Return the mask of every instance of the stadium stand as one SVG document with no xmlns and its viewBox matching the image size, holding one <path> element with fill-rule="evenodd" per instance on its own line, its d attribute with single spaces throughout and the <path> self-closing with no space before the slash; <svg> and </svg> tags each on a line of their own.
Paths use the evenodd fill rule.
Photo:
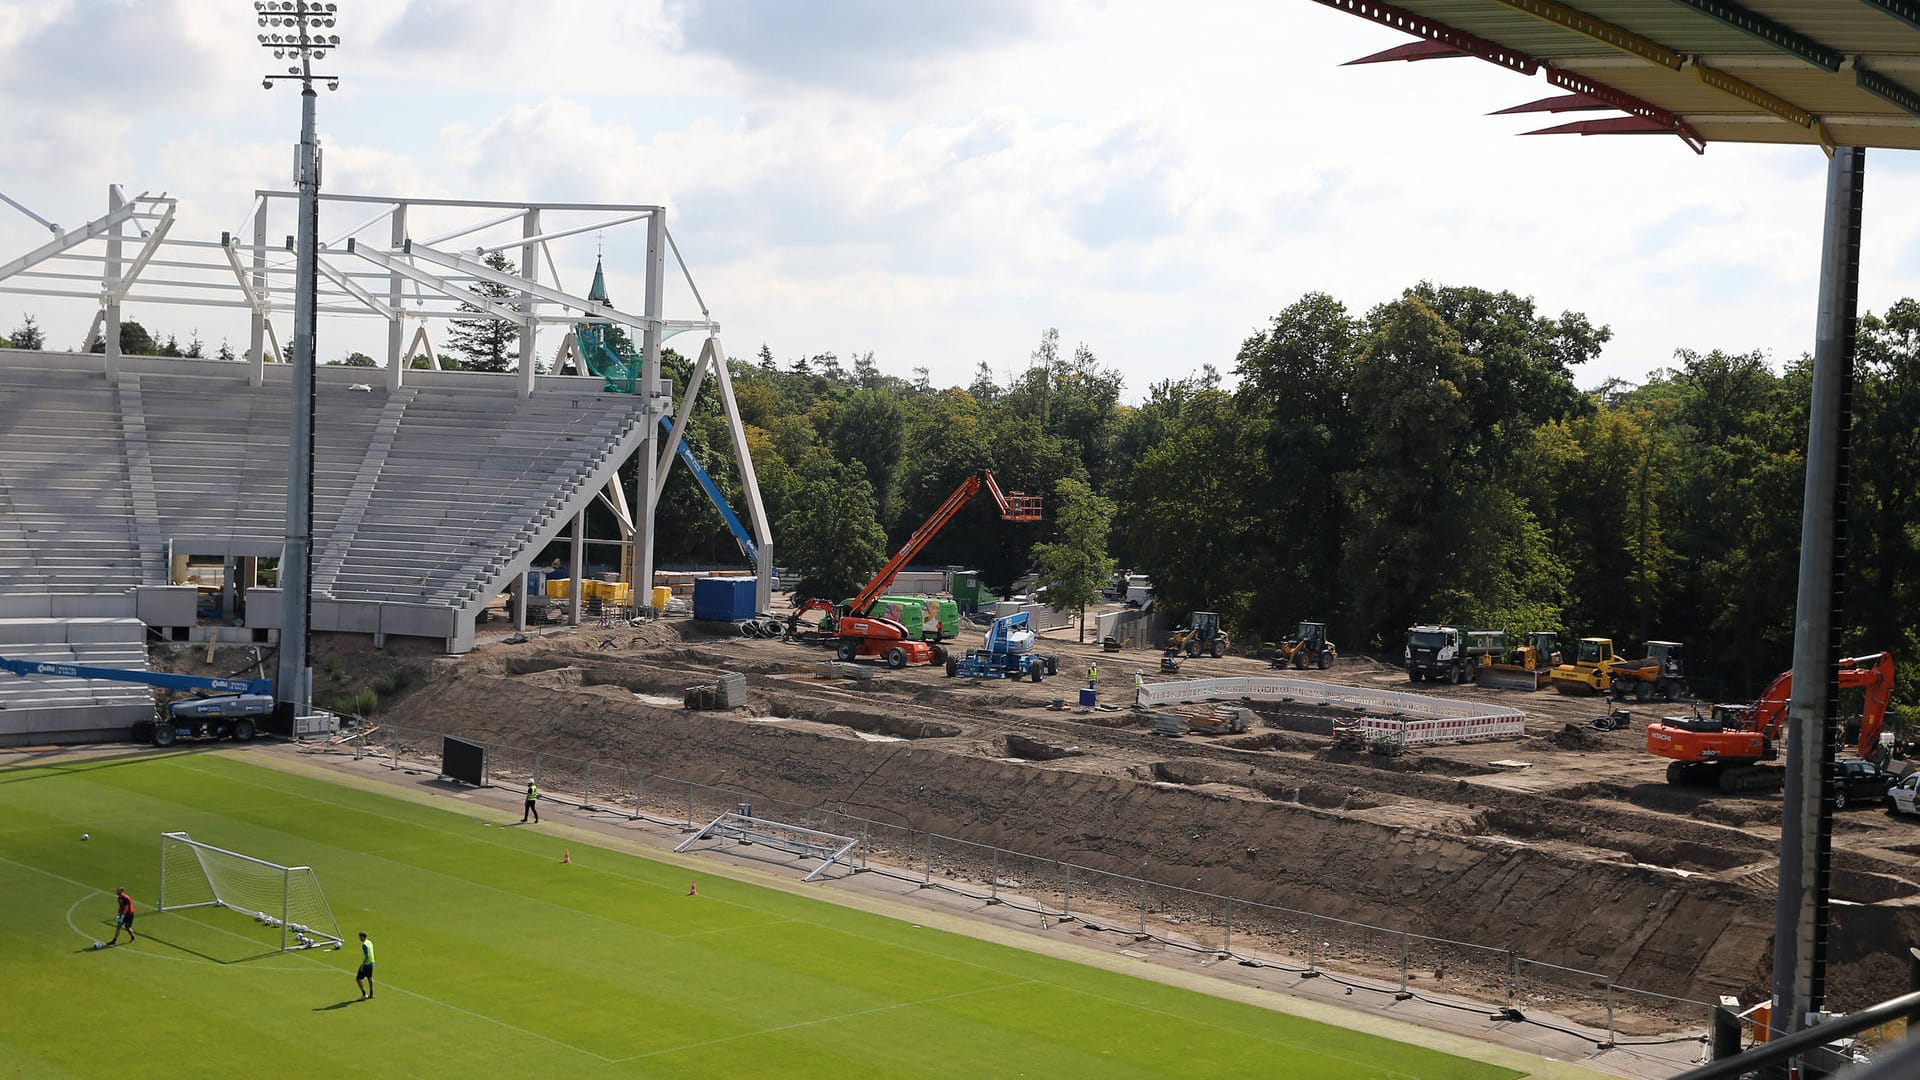
<svg viewBox="0 0 1920 1080">
<path fill-rule="evenodd" d="M 139 617 L 163 636 L 193 622 L 192 589 L 168 581 L 177 556 L 273 557 L 283 544 L 290 368 L 269 364 L 264 386 L 250 385 L 247 365 L 220 361 L 127 357 L 113 382 L 98 355 L 0 351 L 0 554 L 0 617 L 48 620 L 78 616 Z M 531 396 L 521 397 L 516 378 L 465 372 L 414 371 L 392 392 L 363 369 L 322 366 L 316 390 L 313 629 L 430 638 L 457 652 L 471 647 L 477 614 L 585 507 L 645 438 L 643 399 L 603 392 L 600 379 L 541 375 Z M 244 619 L 259 641 L 279 628 L 278 590 L 250 589 Z"/>
</svg>

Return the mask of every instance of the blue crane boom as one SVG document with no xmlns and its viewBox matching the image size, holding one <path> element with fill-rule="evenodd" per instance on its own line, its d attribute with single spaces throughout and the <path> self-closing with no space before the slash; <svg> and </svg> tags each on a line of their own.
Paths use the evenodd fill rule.
<svg viewBox="0 0 1920 1080">
<path fill-rule="evenodd" d="M 685 465 L 719 512 L 743 553 L 757 571 L 759 565 L 759 552 L 748 531 L 728 503 L 715 482 L 691 451 L 685 439 L 679 439 L 676 445 L 676 455 Z M 670 418 L 662 416 L 659 421 L 670 440 L 675 430 Z"/>
<path fill-rule="evenodd" d="M 39 675 L 138 683 L 165 689 L 187 691 L 214 691 L 234 693 L 272 695 L 274 682 L 270 679 L 240 679 L 155 672 L 48 661 L 22 660 L 0 656 L 0 668 L 21 676 Z"/>
</svg>

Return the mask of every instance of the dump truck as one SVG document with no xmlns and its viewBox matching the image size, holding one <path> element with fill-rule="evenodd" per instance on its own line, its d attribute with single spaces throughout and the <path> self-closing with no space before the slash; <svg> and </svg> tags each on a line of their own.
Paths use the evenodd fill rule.
<svg viewBox="0 0 1920 1080">
<path fill-rule="evenodd" d="M 1548 680 L 1551 670 L 1561 662 L 1556 633 L 1549 631 L 1536 631 L 1528 634 L 1526 643 L 1510 647 L 1504 656 L 1490 659 L 1474 670 L 1477 684 L 1484 687 L 1530 690 L 1537 690 Z"/>
<path fill-rule="evenodd" d="M 1613 664 L 1607 674 L 1608 690 L 1617 698 L 1632 698 L 1643 703 L 1658 698 L 1670 701 L 1678 700 L 1685 695 L 1684 669 L 1681 643 L 1666 641 L 1649 641 L 1647 655 L 1641 659 Z"/>
<path fill-rule="evenodd" d="M 1438 625 L 1417 625 L 1407 629 L 1404 658 L 1409 681 L 1417 682 L 1438 679 L 1457 684 L 1465 682 L 1471 673 L 1462 633 L 1458 628 Z"/>
</svg>

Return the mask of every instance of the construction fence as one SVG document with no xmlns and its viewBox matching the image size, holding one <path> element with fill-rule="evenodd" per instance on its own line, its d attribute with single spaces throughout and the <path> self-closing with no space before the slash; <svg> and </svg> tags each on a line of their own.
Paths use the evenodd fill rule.
<svg viewBox="0 0 1920 1080">
<path fill-rule="evenodd" d="M 487 785 L 515 789 L 534 779 L 546 801 L 692 831 L 748 804 L 754 817 L 859 840 L 847 872 L 872 872 L 979 901 L 1030 912 L 1042 921 L 1075 919 L 1085 927 L 1200 955 L 1326 979 L 1353 989 L 1416 999 L 1485 1014 L 1488 1001 L 1522 1019 L 1528 1007 L 1574 1016 L 1598 1046 L 1675 1051 L 1706 1041 L 1711 1004 L 1623 986 L 1609 974 L 1572 968 L 1524 956 L 1517 949 L 1448 939 L 1236 898 L 1054 858 L 1045 858 L 743 791 L 676 779 L 631 766 L 578 759 L 458 736 L 458 740 L 484 748 Z M 352 742 L 357 757 L 372 757 L 395 769 L 440 770 L 444 733 L 382 724 Z"/>
</svg>

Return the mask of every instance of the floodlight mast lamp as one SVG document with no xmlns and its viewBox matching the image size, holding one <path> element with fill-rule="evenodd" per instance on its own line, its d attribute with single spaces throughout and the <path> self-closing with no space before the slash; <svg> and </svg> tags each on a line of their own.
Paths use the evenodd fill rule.
<svg viewBox="0 0 1920 1080">
<path fill-rule="evenodd" d="M 279 577 L 282 599 L 281 642 L 276 684 L 276 719 L 292 734 L 294 717 L 311 712 L 311 561 L 312 557 L 317 303 L 317 236 L 320 178 L 318 142 L 315 133 L 316 79 L 324 80 L 330 89 L 338 89 L 338 77 L 314 74 L 312 64 L 340 44 L 338 34 L 325 33 L 337 24 L 337 3 L 310 0 L 256 0 L 259 45 L 272 50 L 276 60 L 292 60 L 285 73 L 264 76 L 262 86 L 270 90 L 276 81 L 298 80 L 302 90 L 302 126 L 294 179 L 299 193 L 297 237 L 291 416 L 285 547 Z"/>
</svg>

